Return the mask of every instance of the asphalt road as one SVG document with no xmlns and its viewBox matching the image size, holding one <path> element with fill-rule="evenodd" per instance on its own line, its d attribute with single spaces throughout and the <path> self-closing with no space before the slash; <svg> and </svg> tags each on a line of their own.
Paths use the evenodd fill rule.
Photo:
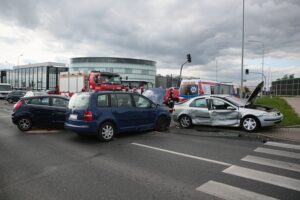
<svg viewBox="0 0 300 200">
<path fill-rule="evenodd" d="M 0 108 L 0 199 L 6 200 L 13 199 L 64 199 L 196 199 L 244 199 L 248 198 L 265 199 L 269 198 L 286 199 L 300 199 L 300 146 L 268 142 L 264 144 L 260 140 L 250 137 L 238 137 L 235 131 L 218 132 L 198 131 L 194 129 L 185 130 L 172 127 L 168 132 L 160 133 L 153 131 L 138 133 L 131 133 L 119 135 L 112 142 L 102 143 L 92 137 L 82 138 L 70 132 L 62 130 L 35 130 L 24 133 L 19 131 L 16 126 L 11 123 L 10 109 Z"/>
</svg>

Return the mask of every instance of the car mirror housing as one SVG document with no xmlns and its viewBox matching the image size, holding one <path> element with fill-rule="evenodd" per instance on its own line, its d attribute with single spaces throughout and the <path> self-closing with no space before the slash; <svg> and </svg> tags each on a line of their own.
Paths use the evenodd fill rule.
<svg viewBox="0 0 300 200">
<path fill-rule="evenodd" d="M 234 107 L 230 106 L 229 107 L 228 105 L 227 110 L 236 110 Z"/>
</svg>

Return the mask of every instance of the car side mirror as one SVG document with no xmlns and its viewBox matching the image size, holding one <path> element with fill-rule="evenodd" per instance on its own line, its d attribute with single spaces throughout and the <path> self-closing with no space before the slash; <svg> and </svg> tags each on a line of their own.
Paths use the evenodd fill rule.
<svg viewBox="0 0 300 200">
<path fill-rule="evenodd" d="M 234 107 L 230 106 L 229 107 L 228 105 L 227 110 L 236 110 Z"/>
</svg>

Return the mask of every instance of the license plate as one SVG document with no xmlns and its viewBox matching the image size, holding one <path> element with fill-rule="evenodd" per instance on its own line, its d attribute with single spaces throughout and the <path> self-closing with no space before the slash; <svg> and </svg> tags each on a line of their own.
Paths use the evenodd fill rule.
<svg viewBox="0 0 300 200">
<path fill-rule="evenodd" d="M 70 114 L 69 119 L 73 120 L 77 120 L 77 115 L 75 114 Z"/>
</svg>

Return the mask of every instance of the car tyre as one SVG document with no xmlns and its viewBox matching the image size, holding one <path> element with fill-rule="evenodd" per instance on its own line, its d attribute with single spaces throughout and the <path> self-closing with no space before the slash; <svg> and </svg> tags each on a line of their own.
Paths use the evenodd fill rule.
<svg viewBox="0 0 300 200">
<path fill-rule="evenodd" d="M 113 139 L 116 132 L 116 128 L 115 128 L 114 124 L 113 124 L 110 122 L 104 122 L 101 126 L 98 133 L 98 137 L 101 141 L 106 142 L 111 141 Z"/>
<path fill-rule="evenodd" d="M 13 100 L 10 98 L 6 100 L 10 103 L 13 103 Z"/>
<path fill-rule="evenodd" d="M 168 128 L 170 124 L 169 123 L 167 117 L 163 116 L 160 116 L 157 121 L 155 126 L 155 130 L 161 132 L 166 131 Z"/>
<path fill-rule="evenodd" d="M 20 117 L 22 118 L 18 119 L 18 121 L 17 125 L 19 129 L 19 130 L 24 131 L 22 132 L 29 131 L 32 127 L 32 120 L 30 118 L 24 117 Z"/>
<path fill-rule="evenodd" d="M 243 130 L 248 132 L 252 132 L 256 131 L 259 127 L 260 125 L 258 119 L 252 116 L 247 116 L 243 118 L 241 122 L 241 126 Z"/>
<path fill-rule="evenodd" d="M 192 121 L 190 117 L 186 115 L 184 115 L 180 117 L 179 120 L 180 127 L 185 128 L 190 128 L 192 125 Z"/>
</svg>

